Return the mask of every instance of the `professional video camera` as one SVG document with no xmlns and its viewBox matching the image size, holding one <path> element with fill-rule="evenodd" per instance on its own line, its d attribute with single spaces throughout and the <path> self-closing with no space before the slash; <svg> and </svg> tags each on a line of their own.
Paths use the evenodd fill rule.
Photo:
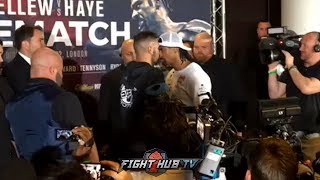
<svg viewBox="0 0 320 180">
<path fill-rule="evenodd" d="M 293 31 L 289 30 L 285 27 L 276 27 L 274 28 L 268 28 L 268 33 L 269 37 L 264 38 L 260 40 L 259 46 L 260 56 L 260 60 L 262 64 L 269 64 L 275 61 L 280 61 L 280 64 L 285 65 L 285 57 L 281 50 L 284 50 L 289 52 L 295 57 L 299 57 L 300 37 L 302 36 L 296 35 L 297 34 Z"/>
<path fill-rule="evenodd" d="M 299 102 L 299 98 L 295 97 L 288 98 L 284 98 L 267 100 L 259 100 L 259 108 L 260 120 L 267 131 L 268 135 L 276 136 L 283 139 L 289 143 L 293 146 L 297 144 L 297 136 L 295 131 L 293 131 L 292 124 L 300 117 L 301 111 L 300 103 Z"/>
</svg>

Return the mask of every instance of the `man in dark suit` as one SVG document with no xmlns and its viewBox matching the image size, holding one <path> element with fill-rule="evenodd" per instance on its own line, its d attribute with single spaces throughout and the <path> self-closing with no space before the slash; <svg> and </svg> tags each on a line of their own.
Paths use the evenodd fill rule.
<svg viewBox="0 0 320 180">
<path fill-rule="evenodd" d="M 127 39 L 129 40 L 126 40 L 122 43 L 120 56 L 122 57 L 123 61 L 123 62 L 120 66 L 109 72 L 104 75 L 101 80 L 100 96 L 99 107 L 99 118 L 100 120 L 104 120 L 108 119 L 111 112 L 112 112 L 111 107 L 110 97 L 115 95 L 116 94 L 120 96 L 119 93 L 118 92 L 120 88 L 120 82 L 124 69 L 127 64 L 135 59 L 135 52 L 133 46 L 133 40 L 131 39 Z M 119 109 L 117 109 L 116 112 L 119 112 Z M 115 106 L 114 104 L 111 106 Z M 120 97 L 119 98 L 116 99 L 120 99 Z"/>
<path fill-rule="evenodd" d="M 44 39 L 44 34 L 43 29 L 39 26 L 33 26 L 23 25 L 15 31 L 14 38 L 14 44 L 18 51 L 16 56 L 10 63 L 6 64 L 3 71 L 4 75 L 7 76 L 8 81 L 15 93 L 21 92 L 24 88 L 30 78 L 30 58 L 33 52 L 40 48 L 45 46 Z"/>
<path fill-rule="evenodd" d="M 5 106 L 9 101 L 13 95 L 13 91 L 10 87 L 5 77 L 0 76 L 0 140 L 0 169 L 2 169 L 4 165 L 11 160 L 17 157 L 14 147 L 11 141 L 13 139 L 12 138 L 9 125 L 5 118 L 4 119 Z M 2 58 L 1 55 L 0 58 Z"/>
<path fill-rule="evenodd" d="M 120 55 L 123 60 L 123 62 L 120 66 L 109 72 L 104 75 L 101 80 L 100 96 L 98 109 L 99 119 L 96 125 L 98 127 L 94 128 L 97 130 L 96 141 L 98 145 L 102 146 L 108 143 L 106 138 L 112 136 L 105 136 L 105 132 L 111 132 L 110 129 L 108 130 L 105 128 L 111 128 L 111 119 L 115 119 L 115 120 L 119 119 L 120 115 L 120 103 L 113 103 L 111 99 L 120 99 L 119 88 L 120 90 L 120 81 L 124 71 L 127 64 L 135 59 L 135 53 L 133 45 L 133 39 L 129 39 L 122 42 L 121 51 Z M 99 137 L 103 137 L 103 139 L 99 139 Z"/>
<path fill-rule="evenodd" d="M 1 39 L 0 41 L 0 140 L 0 169 L 4 169 L 2 168 L 11 160 L 17 157 L 17 155 L 14 148 L 12 141 L 11 143 L 12 138 L 9 125 L 4 116 L 5 108 L 5 106 L 9 101 L 13 95 L 14 94 L 8 83 L 6 78 L 1 76 L 1 71 L 3 60 L 2 62 L 3 47 L 3 43 Z"/>
<path fill-rule="evenodd" d="M 246 83 L 244 76 L 244 70 L 240 67 L 235 64 L 228 63 L 227 60 L 219 58 L 219 57 L 213 54 L 213 41 L 212 36 L 205 32 L 201 32 L 195 36 L 193 49 L 194 61 L 198 63 L 209 76 L 211 80 L 212 88 L 212 96 L 216 99 L 219 106 L 227 116 L 231 115 L 234 122 L 238 121 L 239 125 L 246 119 L 247 113 L 246 115 L 247 97 L 247 91 L 245 83 Z"/>
</svg>

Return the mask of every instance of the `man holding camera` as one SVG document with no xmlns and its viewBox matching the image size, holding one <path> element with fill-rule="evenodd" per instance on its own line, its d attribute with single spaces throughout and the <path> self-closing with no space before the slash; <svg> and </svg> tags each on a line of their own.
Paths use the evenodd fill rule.
<svg viewBox="0 0 320 180">
<path fill-rule="evenodd" d="M 301 114 L 300 119 L 296 120 L 294 124 L 294 129 L 301 132 L 303 134 L 302 145 L 302 150 L 306 158 L 311 160 L 315 159 L 316 152 L 318 152 L 320 148 L 320 75 L 320 35 L 318 32 L 309 32 L 302 37 L 300 49 L 300 56 L 301 60 L 295 61 L 293 56 L 288 51 L 282 51 L 285 56 L 285 63 L 286 71 L 281 74 L 280 77 L 277 77 L 277 67 L 280 66 L 279 62 L 274 62 L 268 65 L 269 69 L 268 74 L 269 74 L 268 81 L 268 90 L 270 98 L 272 99 L 284 97 L 290 97 L 295 96 L 300 98 Z"/>
<path fill-rule="evenodd" d="M 76 96 L 63 90 L 60 86 L 62 85 L 62 76 L 63 62 L 59 54 L 48 48 L 40 48 L 33 53 L 31 59 L 30 80 L 26 88 L 6 106 L 5 112 L 6 118 L 10 124 L 10 128 L 20 156 L 25 159 L 31 160 L 35 153 L 47 147 L 58 147 L 63 155 L 63 160 L 71 160 L 72 155 L 77 158 L 86 159 L 97 162 L 99 161 L 96 146 L 94 142 L 92 133 L 89 128 L 82 126 L 86 124 L 80 103 Z M 72 134 L 77 136 L 79 144 L 76 148 L 71 148 L 72 143 L 68 141 L 59 141 L 57 135 L 58 129 L 65 129 L 72 130 Z"/>
</svg>

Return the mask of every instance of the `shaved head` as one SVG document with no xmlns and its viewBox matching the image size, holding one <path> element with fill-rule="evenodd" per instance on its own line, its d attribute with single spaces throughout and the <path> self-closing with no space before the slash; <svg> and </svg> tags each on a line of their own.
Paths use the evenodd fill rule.
<svg viewBox="0 0 320 180">
<path fill-rule="evenodd" d="M 51 49 L 44 47 L 46 48 L 41 48 L 37 50 L 32 54 L 31 61 L 31 66 L 30 77 L 33 78 L 43 78 L 50 79 L 54 81 L 59 85 L 63 84 L 62 83 L 62 77 L 63 61 L 61 57 L 58 53 Z"/>
<path fill-rule="evenodd" d="M 136 59 L 136 57 L 134 47 L 134 41 L 133 39 L 130 39 L 123 41 L 121 48 L 121 56 L 123 60 L 123 63 L 126 64 L 127 64 L 132 61 Z"/>
<path fill-rule="evenodd" d="M 209 33 L 205 32 L 200 32 L 202 33 L 198 33 L 195 37 L 195 40 L 198 39 L 204 40 L 211 41 L 214 39 L 212 37 Z"/>
<path fill-rule="evenodd" d="M 305 66 L 307 67 L 312 66 L 319 62 L 320 57 L 320 53 L 315 51 L 314 48 L 315 46 L 319 44 L 319 33 L 314 31 L 305 34 L 300 41 L 300 45 L 301 44 L 299 49 L 300 51 L 300 56 L 301 60 L 303 60 Z"/>
<path fill-rule="evenodd" d="M 196 62 L 200 63 L 204 63 L 210 60 L 213 55 L 213 39 L 210 34 L 209 34 L 206 32 L 201 32 L 195 36 L 193 50 L 193 54 L 196 61 Z"/>
<path fill-rule="evenodd" d="M 313 31 L 311 32 L 309 32 L 304 35 L 307 36 L 312 36 L 312 38 L 314 39 L 315 45 L 317 43 L 320 38 L 319 35 L 320 35 L 319 32 Z"/>
<path fill-rule="evenodd" d="M 51 49 L 49 48 L 41 48 L 37 50 L 36 50 L 34 54 L 32 55 L 31 62 L 31 67 L 33 67 L 37 68 L 37 67 L 42 65 L 43 66 L 49 66 L 53 65 L 62 64 L 62 60 L 59 54 Z"/>
</svg>

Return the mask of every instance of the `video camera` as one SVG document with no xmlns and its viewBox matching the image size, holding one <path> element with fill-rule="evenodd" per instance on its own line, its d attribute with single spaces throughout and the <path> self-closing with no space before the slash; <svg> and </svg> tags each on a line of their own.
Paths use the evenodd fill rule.
<svg viewBox="0 0 320 180">
<path fill-rule="evenodd" d="M 268 134 L 273 136 L 277 136 L 288 142 L 289 144 L 293 145 L 297 144 L 296 139 L 296 133 L 291 126 L 300 118 L 301 111 L 300 102 L 299 98 L 295 97 L 290 97 L 288 98 L 284 98 L 264 100 L 259 100 L 259 110 L 260 120 L 266 129 Z"/>
<path fill-rule="evenodd" d="M 301 108 L 299 102 L 299 98 L 295 97 L 290 97 L 288 98 L 271 99 L 265 100 L 259 100 L 259 111 L 260 119 L 263 123 L 266 126 L 270 126 L 286 124 L 291 124 L 292 122 L 290 121 L 291 117 L 296 117 L 300 116 L 301 110 Z"/>
<path fill-rule="evenodd" d="M 296 33 L 291 30 L 288 30 L 287 27 L 276 27 L 272 28 L 268 28 L 268 33 L 269 37 L 264 38 L 260 40 L 259 46 L 259 50 L 260 60 L 262 64 L 269 64 L 275 61 L 280 61 L 280 64 L 285 65 L 285 57 L 281 50 L 283 50 L 287 51 L 295 57 L 299 57 L 299 53 L 300 41 L 301 36 L 300 35 L 296 35 Z"/>
</svg>

